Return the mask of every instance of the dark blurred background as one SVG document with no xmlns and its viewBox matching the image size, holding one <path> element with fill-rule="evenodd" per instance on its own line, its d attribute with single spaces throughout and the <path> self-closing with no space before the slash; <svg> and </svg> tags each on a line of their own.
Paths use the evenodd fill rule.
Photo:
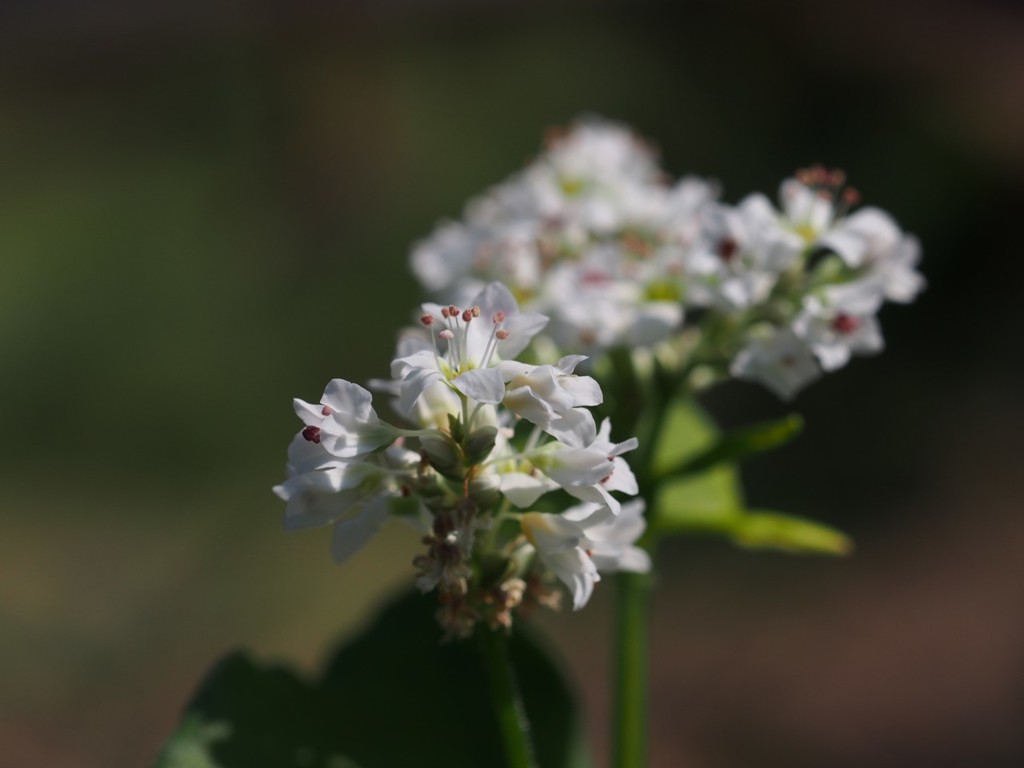
<svg viewBox="0 0 1024 768">
<path fill-rule="evenodd" d="M 1020 466 L 1023 426 L 1021 209 L 1024 162 L 1024 17 L 1008 2 L 759 3 L 430 2 L 154 3 L 7 0 L 0 7 L 0 466 L 0 737 L 4 765 L 106 767 L 147 765 L 203 671 L 224 651 L 243 643 L 268 658 L 288 657 L 311 669 L 336 638 L 366 620 L 375 605 L 410 578 L 415 535 L 396 526 L 343 568 L 330 563 L 328 532 L 281 533 L 281 505 L 272 495 L 295 424 L 290 397 L 315 398 L 333 375 L 359 381 L 385 373 L 395 332 L 420 294 L 405 266 L 409 246 L 473 195 L 516 169 L 537 150 L 544 128 L 590 112 L 625 121 L 659 144 L 670 171 L 717 177 L 731 202 L 755 189 L 773 194 L 781 178 L 812 161 L 842 167 L 868 203 L 882 206 L 923 241 L 928 289 L 916 305 L 883 310 L 888 350 L 814 384 L 795 404 L 809 425 L 799 442 L 745 469 L 750 503 L 819 518 L 851 532 L 859 551 L 843 562 L 744 552 L 717 541 L 683 541 L 664 548 L 654 612 L 653 766 L 1015 766 L 1024 764 L 1024 495 Z M 578 679 L 599 756 L 606 739 L 609 588 L 585 612 L 543 620 Z M 714 393 L 707 405 L 728 426 L 783 414 L 789 409 L 755 386 L 735 384 Z"/>
</svg>

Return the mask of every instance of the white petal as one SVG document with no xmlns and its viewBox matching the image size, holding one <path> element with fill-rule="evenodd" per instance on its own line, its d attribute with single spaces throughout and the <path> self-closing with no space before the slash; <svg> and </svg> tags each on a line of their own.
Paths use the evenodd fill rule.
<svg viewBox="0 0 1024 768">
<path fill-rule="evenodd" d="M 322 402 L 337 412 L 343 414 L 349 414 L 359 421 L 377 420 L 372 408 L 372 396 L 370 392 L 357 384 L 341 379 L 336 378 L 329 382 L 324 392 Z"/>
<path fill-rule="evenodd" d="M 548 324 L 549 320 L 547 316 L 536 314 L 518 314 L 508 318 L 504 325 L 504 329 L 510 333 L 506 339 L 498 342 L 497 347 L 498 354 L 504 359 L 513 359 L 527 347 L 534 336 L 538 333 Z"/>
<path fill-rule="evenodd" d="M 468 397 L 479 402 L 494 404 L 501 402 L 505 395 L 505 384 L 501 372 L 496 368 L 471 369 L 452 380 L 453 386 Z"/>
<path fill-rule="evenodd" d="M 388 515 L 387 497 L 377 497 L 365 505 L 356 516 L 349 519 L 339 521 L 335 524 L 331 547 L 334 560 L 339 563 L 344 563 L 368 541 L 377 533 Z"/>
<path fill-rule="evenodd" d="M 582 448 L 588 446 L 593 442 L 596 429 L 593 417 L 590 411 L 583 408 L 574 408 L 551 420 L 545 428 L 547 432 L 568 446 Z"/>
<path fill-rule="evenodd" d="M 500 474 L 500 490 L 508 498 L 510 502 L 518 508 L 524 508 L 533 504 L 540 496 L 558 487 L 556 483 L 547 478 L 537 477 L 522 473 L 515 472 Z"/>
<path fill-rule="evenodd" d="M 410 371 L 403 380 L 399 405 L 401 411 L 407 415 L 413 415 L 416 403 L 425 390 L 433 384 L 444 379 L 443 375 L 438 371 L 424 368 L 419 368 Z"/>
</svg>

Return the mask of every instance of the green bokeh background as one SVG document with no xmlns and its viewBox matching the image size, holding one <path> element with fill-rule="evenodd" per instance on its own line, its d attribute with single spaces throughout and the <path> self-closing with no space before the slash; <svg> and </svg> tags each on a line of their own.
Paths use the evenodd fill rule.
<svg viewBox="0 0 1024 768">
<path fill-rule="evenodd" d="M 1009 3 L 678 3 L 400 2 L 372 3 L 80 4 L 17 0 L 0 7 L 0 603 L 0 764 L 91 767 L 147 764 L 206 666 L 237 644 L 312 667 L 335 638 L 366 619 L 376 603 L 410 578 L 415 535 L 396 526 L 344 568 L 330 563 L 328 532 L 281 533 L 281 506 L 268 489 L 282 477 L 285 446 L 296 428 L 290 397 L 314 398 L 334 375 L 360 381 L 386 373 L 395 333 L 420 295 L 405 266 L 409 246 L 476 193 L 515 170 L 537 150 L 543 130 L 589 112 L 623 120 L 658 143 L 668 170 L 717 177 L 731 202 L 755 189 L 770 193 L 792 169 L 816 161 L 844 168 L 867 202 L 889 210 L 923 241 L 929 289 L 915 306 L 883 310 L 888 351 L 828 377 L 796 401 L 809 426 L 799 442 L 745 469 L 751 503 L 812 516 L 847 529 L 861 546 L 853 560 L 835 562 L 740 552 L 717 542 L 680 542 L 664 549 L 654 626 L 653 766 L 1010 766 L 1024 761 L 1024 517 L 1018 466 L 1022 431 L 1020 181 L 1024 165 L 1024 19 Z M 584 613 L 543 619 L 579 679 L 598 752 L 605 744 L 608 589 Z M 788 408 L 754 386 L 733 384 L 711 395 L 708 407 L 728 426 L 784 414 Z"/>
</svg>

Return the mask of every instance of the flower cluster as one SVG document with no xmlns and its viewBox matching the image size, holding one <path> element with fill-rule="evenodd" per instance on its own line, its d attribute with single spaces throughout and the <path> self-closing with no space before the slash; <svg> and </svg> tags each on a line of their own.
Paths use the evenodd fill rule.
<svg viewBox="0 0 1024 768">
<path fill-rule="evenodd" d="M 918 272 L 919 244 L 881 210 L 867 207 L 856 210 L 858 192 L 845 186 L 844 174 L 815 166 L 782 183 L 779 207 L 762 194 L 752 194 L 733 206 L 719 201 L 716 184 L 690 176 L 673 183 L 659 167 L 654 150 L 621 125 L 589 119 L 549 136 L 545 150 L 528 167 L 469 203 L 462 221 L 445 223 L 412 251 L 412 271 L 427 289 L 465 298 L 495 278 L 507 284 L 525 308 L 550 316 L 537 351 L 554 359 L 563 350 L 582 350 L 593 356 L 614 348 L 672 349 L 665 358 L 694 372 L 694 381 L 711 381 L 728 376 L 759 381 L 786 399 L 822 373 L 844 366 L 852 354 L 876 353 L 884 345 L 875 315 L 884 301 L 911 302 L 924 285 Z"/>
<path fill-rule="evenodd" d="M 555 604 L 559 593 L 550 586 L 555 576 L 569 588 L 576 610 L 587 602 L 601 572 L 648 569 L 647 555 L 634 544 L 644 530 L 642 502 L 621 503 L 612 493 L 637 494 L 637 482 L 622 455 L 636 447 L 636 438 L 615 444 L 607 419 L 598 427 L 589 408 L 602 403 L 602 390 L 593 378 L 573 373 L 585 357 L 567 356 L 552 364 L 534 365 L 516 359 L 549 321 L 545 315 L 522 313 L 506 286 L 493 281 L 461 308 L 455 305 L 424 304 L 418 325 L 402 334 L 389 378 L 370 385 L 393 396 L 396 411 L 413 426 L 402 429 L 378 418 L 369 390 L 340 378 L 330 382 L 318 404 L 295 399 L 295 410 L 304 425 L 289 447 L 288 479 L 273 490 L 287 502 L 285 521 L 288 529 L 334 524 L 333 554 L 341 562 L 350 556 L 392 516 L 421 527 L 424 549 L 415 559 L 420 590 L 439 592 L 441 623 L 452 636 L 465 636 L 481 621 L 494 627 L 511 625 L 513 610 L 531 603 Z"/>
</svg>

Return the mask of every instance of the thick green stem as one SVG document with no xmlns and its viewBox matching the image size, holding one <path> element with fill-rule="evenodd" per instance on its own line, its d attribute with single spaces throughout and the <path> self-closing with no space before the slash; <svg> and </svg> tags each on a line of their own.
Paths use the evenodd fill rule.
<svg viewBox="0 0 1024 768">
<path fill-rule="evenodd" d="M 507 640 L 502 632 L 481 628 L 478 633 L 484 661 L 490 681 L 492 701 L 502 735 L 508 768 L 537 768 L 530 741 L 529 725 L 519 692 L 507 646 Z"/>
<path fill-rule="evenodd" d="M 651 574 L 622 573 L 617 576 L 614 661 L 613 756 L 612 765 L 616 768 L 647 768 L 648 669 L 651 586 L 653 582 Z M 647 504 L 647 518 L 650 523 L 657 499 L 658 481 L 653 472 L 652 463 L 660 441 L 669 403 L 682 387 L 678 376 L 661 376 L 657 370 L 641 391 L 628 354 L 620 354 L 614 361 L 618 377 L 620 402 L 625 406 L 617 409 L 616 418 L 625 417 L 624 424 L 631 424 L 639 440 L 639 446 L 630 461 L 637 478 L 640 496 Z M 646 535 L 641 542 L 653 556 L 654 536 Z"/>
<path fill-rule="evenodd" d="M 616 651 L 613 762 L 614 768 L 644 768 L 647 764 L 648 662 L 649 609 L 651 580 L 650 574 L 621 573 L 617 577 Z"/>
</svg>

